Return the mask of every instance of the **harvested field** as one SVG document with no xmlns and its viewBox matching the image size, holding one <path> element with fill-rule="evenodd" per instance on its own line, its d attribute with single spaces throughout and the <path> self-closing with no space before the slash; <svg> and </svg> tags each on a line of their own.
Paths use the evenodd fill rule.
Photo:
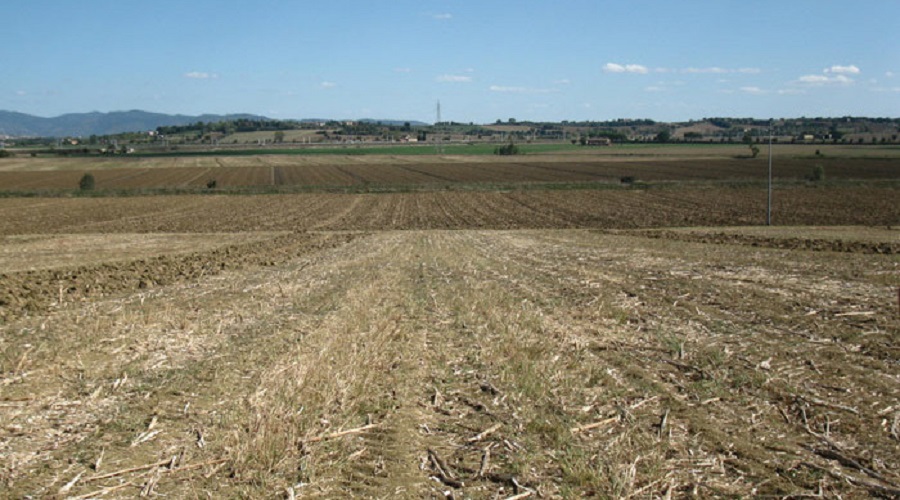
<svg viewBox="0 0 900 500">
<path fill-rule="evenodd" d="M 186 194 L 160 196 L 0 197 L 0 491 L 8 497 L 334 498 L 358 497 L 443 498 L 900 497 L 899 199 L 893 160 L 848 158 L 826 165 L 829 183 L 782 182 L 774 191 L 773 227 L 761 228 L 767 197 L 759 182 L 765 161 L 654 156 L 648 146 L 637 159 L 575 155 L 538 159 L 318 157 L 268 156 L 116 159 L 93 170 L 99 189 L 200 188 L 214 178 L 219 186 L 387 186 L 369 193 Z M 18 158 L 0 163 L 0 191 L 69 189 L 85 169 L 84 159 L 31 171 Z M 778 174 L 801 180 L 812 167 L 808 159 L 798 158 Z M 605 188 L 623 175 L 661 182 L 634 188 Z"/>
<path fill-rule="evenodd" d="M 268 246 L 243 245 L 252 258 L 242 267 L 195 274 L 137 289 L 118 289 L 55 304 L 0 323 L 0 481 L 9 496 L 66 497 L 161 495 L 173 497 L 443 497 L 500 498 L 518 495 L 549 497 L 896 496 L 900 493 L 900 385 L 897 256 L 760 248 L 578 230 L 385 232 L 369 234 L 303 233 L 275 237 Z"/>
</svg>

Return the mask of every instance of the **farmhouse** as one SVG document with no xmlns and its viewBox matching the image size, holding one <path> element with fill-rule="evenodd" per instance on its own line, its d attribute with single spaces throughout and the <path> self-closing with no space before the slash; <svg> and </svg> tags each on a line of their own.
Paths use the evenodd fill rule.
<svg viewBox="0 0 900 500">
<path fill-rule="evenodd" d="M 590 138 L 586 141 L 586 145 L 591 146 L 611 146 L 612 142 L 609 138 L 605 137 L 596 137 L 594 138 Z"/>
</svg>

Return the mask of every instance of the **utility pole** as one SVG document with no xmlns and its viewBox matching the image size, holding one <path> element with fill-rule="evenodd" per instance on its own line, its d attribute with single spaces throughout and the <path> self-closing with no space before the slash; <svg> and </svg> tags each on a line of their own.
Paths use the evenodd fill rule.
<svg viewBox="0 0 900 500">
<path fill-rule="evenodd" d="M 435 126 L 436 142 L 437 146 L 436 147 L 437 153 L 441 154 L 443 153 L 442 140 L 442 136 L 440 132 L 441 114 L 441 107 L 440 102 L 438 99 L 436 109 L 436 122 Z"/>
<path fill-rule="evenodd" d="M 771 226 L 772 198 L 772 160 L 773 162 L 772 153 L 772 139 L 773 131 L 771 125 L 769 131 L 768 165 L 768 178 L 767 201 L 767 206 L 766 225 Z"/>
</svg>

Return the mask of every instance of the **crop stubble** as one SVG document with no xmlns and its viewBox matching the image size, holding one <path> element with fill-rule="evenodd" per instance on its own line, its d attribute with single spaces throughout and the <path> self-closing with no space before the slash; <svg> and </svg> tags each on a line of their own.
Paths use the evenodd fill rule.
<svg viewBox="0 0 900 500">
<path fill-rule="evenodd" d="M 714 245 L 594 231 L 388 231 L 309 246 L 324 234 L 295 235 L 281 241 L 283 259 L 211 275 L 193 276 L 147 289 L 123 291 L 16 319 L 3 325 L 0 448 L 5 466 L 2 479 L 11 494 L 53 495 L 80 474 L 67 493 L 75 495 L 115 488 L 132 495 L 144 488 L 175 496 L 258 496 L 262 495 L 439 497 L 450 489 L 469 497 L 492 497 L 532 491 L 548 496 L 597 495 L 870 495 L 897 487 L 900 375 L 897 368 L 896 257 Z"/>
</svg>

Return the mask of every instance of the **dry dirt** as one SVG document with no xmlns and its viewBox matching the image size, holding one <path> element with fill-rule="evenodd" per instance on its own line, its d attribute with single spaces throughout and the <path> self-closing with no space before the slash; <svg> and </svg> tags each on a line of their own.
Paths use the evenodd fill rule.
<svg viewBox="0 0 900 500">
<path fill-rule="evenodd" d="M 517 498 L 534 497 L 890 497 L 900 495 L 900 374 L 898 290 L 900 267 L 898 256 L 712 243 L 582 230 L 422 231 L 361 233 L 300 232 L 189 255 L 164 255 L 140 264 L 154 282 L 147 287 L 117 286 L 119 272 L 131 273 L 121 262 L 79 271 L 102 278 L 105 292 L 39 306 L 0 323 L 0 482 L 9 497 L 131 497 L 135 496 L 292 498 L 296 497 Z M 219 267 L 234 257 L 243 265 Z"/>
</svg>

